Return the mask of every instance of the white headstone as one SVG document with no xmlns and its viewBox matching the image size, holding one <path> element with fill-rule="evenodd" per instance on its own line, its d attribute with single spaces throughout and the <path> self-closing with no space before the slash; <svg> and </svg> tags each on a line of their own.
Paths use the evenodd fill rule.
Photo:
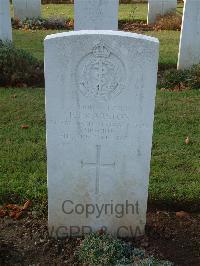
<svg viewBox="0 0 200 266">
<path fill-rule="evenodd" d="M 13 0 L 14 12 L 14 17 L 20 19 L 20 20 L 24 20 L 25 18 L 29 18 L 40 17 L 41 15 L 41 0 Z"/>
<path fill-rule="evenodd" d="M 7 41 L 7 40 L 10 41 L 12 40 L 12 27 L 11 23 L 10 8 L 10 4 L 9 0 L 0 0 L 0 40 Z"/>
<path fill-rule="evenodd" d="M 159 43 L 157 39 L 137 34 L 114 31 L 78 31 L 47 36 L 45 40 L 45 66 L 47 137 L 48 176 L 48 202 L 49 232 L 54 237 L 76 236 L 103 228 L 115 236 L 135 236 L 144 234 L 145 225 L 151 152 L 157 73 Z"/>
<path fill-rule="evenodd" d="M 118 30 L 118 14 L 119 0 L 83 0 L 74 0 L 74 29 L 77 30 Z"/>
<path fill-rule="evenodd" d="M 182 26 L 180 41 L 179 51 L 178 62 L 178 69 L 186 69 L 191 67 L 192 65 L 200 63 L 200 1 L 198 0 L 195 1 L 187 0 L 185 2 L 184 8 L 184 12 Z"/>
<path fill-rule="evenodd" d="M 157 16 L 161 15 L 162 16 L 166 14 L 171 12 L 175 12 L 176 10 L 177 4 L 177 0 L 148 0 L 148 12 L 147 23 L 150 24 L 154 24 L 156 21 Z"/>
</svg>

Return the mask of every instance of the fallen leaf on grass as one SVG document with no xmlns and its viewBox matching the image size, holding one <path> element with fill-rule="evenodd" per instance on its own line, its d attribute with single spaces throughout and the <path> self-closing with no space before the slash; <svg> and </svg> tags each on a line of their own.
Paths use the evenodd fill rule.
<svg viewBox="0 0 200 266">
<path fill-rule="evenodd" d="M 15 218 L 17 212 L 16 211 L 12 211 L 9 213 L 9 217 L 14 218 Z"/>
<path fill-rule="evenodd" d="M 181 218 L 188 218 L 190 216 L 189 213 L 182 211 L 178 211 L 180 212 L 176 212 L 176 217 Z"/>
<path fill-rule="evenodd" d="M 169 217 L 170 217 L 169 212 L 165 211 L 157 211 L 156 214 L 159 214 L 157 215 L 162 214 L 163 214 Z"/>
<path fill-rule="evenodd" d="M 13 211 L 9 213 L 9 216 L 14 219 L 18 219 L 22 216 L 23 212 L 24 211 L 18 211 L 20 212 L 16 211 Z"/>
<path fill-rule="evenodd" d="M 24 204 L 23 206 L 18 205 L 14 204 L 8 204 L 6 205 L 2 208 L 0 208 L 0 217 L 3 217 L 8 216 L 14 219 L 19 219 L 25 212 L 26 214 L 26 211 L 31 205 L 32 204 L 30 200 L 27 200 Z"/>
<path fill-rule="evenodd" d="M 29 200 L 27 201 L 26 201 L 22 209 L 23 210 L 27 210 L 32 204 L 33 203 Z"/>
<path fill-rule="evenodd" d="M 9 204 L 5 206 L 4 209 L 8 209 L 16 211 L 18 211 L 22 209 L 22 207 L 18 205 L 14 204 Z"/>
<path fill-rule="evenodd" d="M 23 211 L 16 213 L 14 218 L 17 219 L 18 219 L 22 216 L 23 212 Z"/>
<path fill-rule="evenodd" d="M 186 146 L 187 145 L 191 142 L 190 141 L 189 137 L 186 137 L 185 142 Z"/>
<path fill-rule="evenodd" d="M 7 214 L 5 210 L 1 209 L 0 210 L 0 217 L 5 217 Z"/>
<path fill-rule="evenodd" d="M 162 87 L 160 90 L 160 91 L 175 92 L 180 92 L 184 90 L 187 90 L 189 88 L 185 86 L 185 85 L 181 83 L 173 87 L 169 88 Z"/>
<path fill-rule="evenodd" d="M 29 127 L 29 125 L 24 125 L 26 124 L 20 126 L 22 127 L 20 128 L 24 129 L 28 129 Z"/>
</svg>

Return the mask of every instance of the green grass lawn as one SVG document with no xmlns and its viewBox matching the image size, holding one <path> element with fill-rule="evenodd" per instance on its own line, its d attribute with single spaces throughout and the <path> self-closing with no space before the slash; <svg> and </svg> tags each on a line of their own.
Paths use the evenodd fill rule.
<svg viewBox="0 0 200 266">
<path fill-rule="evenodd" d="M 140 4 L 134 3 L 136 4 L 120 4 L 119 9 L 119 19 L 121 20 L 125 19 L 132 20 L 146 20 L 147 16 L 148 7 L 147 4 Z M 45 5 L 42 5 L 42 9 L 41 16 L 46 18 L 49 17 L 57 17 L 64 18 L 69 17 L 67 18 L 73 19 L 73 17 L 74 9 L 72 4 L 49 4 Z M 177 13 L 182 14 L 183 6 L 182 2 L 181 4 L 178 4 L 177 9 Z M 13 7 L 11 7 L 11 13 L 13 17 Z"/>
<path fill-rule="evenodd" d="M 199 139 L 200 131 L 200 91 L 170 92 L 165 92 L 157 91 L 156 108 L 154 130 L 154 138 L 152 155 L 150 185 L 149 190 L 150 196 L 149 198 L 152 203 L 158 202 L 168 206 L 176 205 L 193 209 L 198 206 L 200 198 L 200 165 L 199 161 L 200 147 Z M 40 203 L 45 202 L 47 198 L 46 177 L 45 129 L 44 98 L 44 89 L 7 89 L 1 88 L 0 94 L 0 203 L 19 200 L 34 199 Z M 46 35 L 52 34 L 59 31 L 47 30 L 31 31 L 13 30 L 13 34 L 14 44 L 18 47 L 26 50 L 42 61 L 44 54 L 43 47 L 43 41 Z M 160 40 L 160 54 L 159 63 L 163 65 L 175 66 L 177 61 L 179 40 L 180 32 L 174 31 L 151 31 L 143 33 L 145 34 L 156 37 Z M 147 4 L 135 4 L 133 5 L 120 5 L 119 19 L 135 19 L 146 20 Z M 42 16 L 46 17 L 55 16 L 64 17 L 68 16 L 73 19 L 73 5 L 42 5 Z M 188 136 L 191 140 L 190 144 L 186 145 L 183 140 Z M 182 5 L 179 5 L 177 11 L 182 13 Z M 21 125 L 28 125 L 28 129 L 22 129 Z"/>
<path fill-rule="evenodd" d="M 120 20 L 125 19 L 131 19 L 142 20 L 146 20 L 147 12 L 147 4 L 121 4 L 119 8 L 119 18 Z M 54 17 L 56 13 L 57 18 L 58 17 L 62 17 L 66 18 L 67 17 L 71 19 L 73 19 L 74 13 L 74 8 L 72 4 L 64 5 L 66 4 L 59 4 L 61 5 L 53 4 L 49 4 L 47 5 L 43 5 L 42 8 L 42 16 L 47 18 L 48 17 Z"/>
<path fill-rule="evenodd" d="M 42 30 L 34 31 L 30 31 L 14 30 L 13 33 L 14 44 L 18 47 L 26 50 L 31 53 L 38 58 L 42 60 L 44 55 L 43 48 L 43 42 L 46 35 L 58 32 L 58 31 L 48 30 L 44 31 Z M 158 32 L 152 31 L 150 32 L 145 32 L 144 34 L 156 37 L 160 40 L 160 56 L 159 63 L 162 64 L 167 64 L 176 65 L 177 61 L 178 53 L 179 40 L 180 32 L 176 31 L 160 31 Z"/>
<path fill-rule="evenodd" d="M 160 52 L 159 63 L 163 65 L 175 65 L 177 64 L 178 56 L 179 44 L 180 36 L 180 32 L 176 31 L 154 31 L 150 32 L 147 32 L 143 33 L 157 38 L 158 38 L 160 42 Z"/>
<path fill-rule="evenodd" d="M 16 47 L 23 49 L 29 52 L 34 56 L 41 60 L 43 60 L 44 54 L 44 47 L 43 45 L 44 39 L 47 35 L 55 33 L 60 31 L 52 30 L 47 30 L 29 31 L 17 30 L 13 30 L 13 40 Z"/>
<path fill-rule="evenodd" d="M 200 151 L 199 139 L 200 131 L 200 91 L 187 91 L 179 93 L 165 92 L 158 91 L 157 95 L 152 158 L 150 184 L 149 193 L 151 202 L 163 202 L 165 206 L 173 203 L 187 207 L 189 203 L 191 209 L 198 204 L 200 196 L 200 185 L 199 181 L 200 171 L 199 157 Z M 0 89 L 0 143 L 1 147 L 0 152 L 0 202 L 4 202 L 8 200 L 19 198 L 19 200 L 34 199 L 41 203 L 46 201 L 46 164 L 45 141 L 44 89 L 32 89 Z M 192 142 L 187 146 L 184 142 L 187 135 Z M 28 129 L 22 129 L 20 125 L 29 125 Z"/>
<path fill-rule="evenodd" d="M 0 147 L 0 186 L 1 202 L 3 197 L 6 201 L 8 195 L 15 195 L 19 194 L 23 199 L 30 198 L 37 198 L 41 200 L 46 197 L 46 166 L 45 143 L 45 132 L 44 101 L 44 89 L 0 89 Z M 29 129 L 22 129 L 20 126 L 24 124 L 29 125 Z"/>
</svg>

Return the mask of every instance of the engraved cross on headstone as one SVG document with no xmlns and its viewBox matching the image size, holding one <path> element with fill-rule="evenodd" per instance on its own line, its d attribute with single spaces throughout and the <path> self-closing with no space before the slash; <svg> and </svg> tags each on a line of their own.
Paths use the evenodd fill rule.
<svg viewBox="0 0 200 266">
<path fill-rule="evenodd" d="M 96 145 L 96 162 L 92 163 L 89 163 L 81 161 L 81 166 L 82 168 L 86 166 L 88 166 L 95 167 L 96 169 L 96 180 L 95 193 L 98 194 L 99 192 L 99 187 L 100 173 L 100 169 L 103 167 L 110 167 L 114 168 L 115 166 L 115 162 L 110 164 L 106 163 L 101 163 L 101 145 Z"/>
</svg>

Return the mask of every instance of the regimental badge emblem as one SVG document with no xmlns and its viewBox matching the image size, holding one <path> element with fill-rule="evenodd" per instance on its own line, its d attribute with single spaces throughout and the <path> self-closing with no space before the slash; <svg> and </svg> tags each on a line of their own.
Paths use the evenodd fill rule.
<svg viewBox="0 0 200 266">
<path fill-rule="evenodd" d="M 93 48 L 91 52 L 84 57 L 80 62 L 77 69 L 77 79 L 79 90 L 85 97 L 89 97 L 94 98 L 101 101 L 108 101 L 114 97 L 120 94 L 125 88 L 125 68 L 123 63 L 118 56 L 114 53 L 112 51 L 104 42 L 100 42 Z"/>
</svg>

